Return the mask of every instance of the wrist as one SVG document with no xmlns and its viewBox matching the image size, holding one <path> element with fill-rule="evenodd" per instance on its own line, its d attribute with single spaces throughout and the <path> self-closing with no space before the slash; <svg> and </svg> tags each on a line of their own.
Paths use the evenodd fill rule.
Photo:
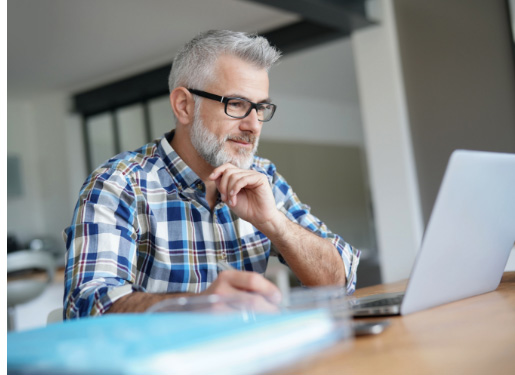
<svg viewBox="0 0 515 375">
<path fill-rule="evenodd" d="M 286 229 L 289 222 L 290 222 L 288 218 L 281 212 L 277 210 L 276 214 L 268 220 L 255 227 L 271 240 L 273 241 L 277 238 L 283 237 L 285 233 L 287 233 Z"/>
</svg>

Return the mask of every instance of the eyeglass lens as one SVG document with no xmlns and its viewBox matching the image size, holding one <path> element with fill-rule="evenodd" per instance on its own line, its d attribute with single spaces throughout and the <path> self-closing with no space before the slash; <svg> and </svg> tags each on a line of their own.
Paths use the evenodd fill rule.
<svg viewBox="0 0 515 375">
<path fill-rule="evenodd" d="M 252 109 L 252 103 L 241 99 L 232 99 L 227 102 L 226 107 L 226 111 L 227 115 L 238 118 L 244 118 L 249 114 Z M 273 115 L 274 111 L 274 106 L 264 103 L 257 103 L 257 113 L 259 121 L 266 121 L 270 120 Z"/>
</svg>

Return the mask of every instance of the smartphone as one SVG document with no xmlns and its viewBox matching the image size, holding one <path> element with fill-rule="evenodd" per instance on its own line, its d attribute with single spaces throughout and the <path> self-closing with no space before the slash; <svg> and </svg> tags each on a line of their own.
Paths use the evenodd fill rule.
<svg viewBox="0 0 515 375">
<path fill-rule="evenodd" d="M 390 322 L 387 320 L 383 320 L 381 321 L 367 322 L 361 321 L 353 322 L 353 327 L 354 335 L 356 336 L 373 335 L 381 333 L 384 329 L 390 325 Z"/>
</svg>

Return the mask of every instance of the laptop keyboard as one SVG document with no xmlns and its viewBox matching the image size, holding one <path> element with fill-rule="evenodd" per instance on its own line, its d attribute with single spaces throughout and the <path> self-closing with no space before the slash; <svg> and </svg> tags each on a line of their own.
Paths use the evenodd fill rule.
<svg viewBox="0 0 515 375">
<path fill-rule="evenodd" d="M 398 295 L 400 296 L 391 297 L 378 300 L 369 302 L 360 302 L 359 304 L 359 308 L 374 307 L 386 306 L 397 305 L 401 303 L 404 296 L 402 295 Z"/>
</svg>

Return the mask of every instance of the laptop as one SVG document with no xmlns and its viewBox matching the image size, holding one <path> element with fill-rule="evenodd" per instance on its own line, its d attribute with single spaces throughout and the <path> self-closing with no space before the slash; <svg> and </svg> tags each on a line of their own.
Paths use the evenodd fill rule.
<svg viewBox="0 0 515 375">
<path fill-rule="evenodd" d="M 352 313 L 355 317 L 370 316 L 404 315 L 495 290 L 499 284 L 515 240 L 515 154 L 511 154 L 477 151 L 457 150 L 452 153 L 430 218 L 406 288 L 405 293 L 391 293 L 354 299 L 350 301 Z"/>
</svg>

